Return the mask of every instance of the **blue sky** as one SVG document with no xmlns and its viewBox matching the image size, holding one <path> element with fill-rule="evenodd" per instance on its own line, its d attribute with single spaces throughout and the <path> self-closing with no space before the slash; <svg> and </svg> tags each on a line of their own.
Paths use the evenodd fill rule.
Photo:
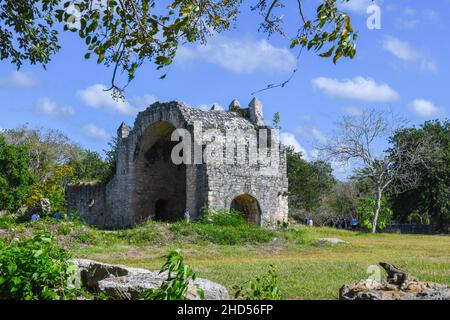
<svg viewBox="0 0 450 320">
<path fill-rule="evenodd" d="M 112 70 L 96 64 L 94 60 L 84 60 L 85 48 L 83 42 L 72 33 L 63 33 L 60 39 L 62 48 L 45 70 L 38 66 L 24 66 L 18 73 L 9 62 L 0 61 L 0 128 L 15 128 L 22 124 L 59 129 L 86 148 L 102 152 L 122 121 L 132 125 L 137 112 L 156 100 L 165 101 L 180 100 L 194 107 L 211 106 L 214 102 L 226 108 L 235 97 L 245 106 L 253 99 L 252 93 L 270 84 L 285 81 L 295 67 L 297 51 L 289 49 L 289 43 L 281 37 L 268 38 L 257 31 L 260 17 L 247 9 L 251 2 L 245 1 L 235 29 L 210 39 L 206 46 L 195 45 L 182 48 L 166 79 L 160 80 L 160 74 L 151 63 L 142 67 L 126 92 L 127 102 L 115 103 L 102 89 L 110 83 Z M 369 30 L 366 26 L 368 0 L 351 0 L 347 8 L 353 17 L 353 24 L 360 33 L 357 56 L 354 60 L 342 60 L 335 66 L 331 60 L 318 57 L 311 52 L 303 52 L 300 58 L 299 70 L 286 87 L 261 92 L 256 95 L 264 104 L 265 117 L 270 122 L 274 113 L 281 112 L 282 139 L 304 152 L 307 159 L 314 159 L 314 146 L 327 138 L 332 132 L 338 119 L 346 114 L 357 114 L 363 108 L 389 108 L 401 114 L 413 125 L 432 119 L 445 119 L 449 116 L 450 101 L 448 91 L 450 80 L 450 44 L 447 40 L 450 29 L 445 14 L 450 11 L 450 0 L 428 1 L 404 0 L 375 2 L 381 7 L 381 30 Z M 286 14 L 285 21 L 286 30 L 295 30 L 297 16 Z M 318 4 L 316 0 L 307 2 L 311 9 Z M 336 168 L 337 175 L 344 175 L 343 170 Z M 287 6 L 286 13 L 296 12 Z"/>
</svg>

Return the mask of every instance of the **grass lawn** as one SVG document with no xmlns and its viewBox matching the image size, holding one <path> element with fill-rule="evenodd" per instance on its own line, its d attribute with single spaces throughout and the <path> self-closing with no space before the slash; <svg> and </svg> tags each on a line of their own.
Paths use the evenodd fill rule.
<svg viewBox="0 0 450 320">
<path fill-rule="evenodd" d="M 71 250 L 74 257 L 87 258 L 101 261 L 151 269 L 159 269 L 164 260 L 160 257 L 172 248 L 180 248 L 186 260 L 200 276 L 223 284 L 232 292 L 232 285 L 241 283 L 267 271 L 272 263 L 276 267 L 279 278 L 279 286 L 283 299 L 337 299 L 340 287 L 345 283 L 351 283 L 368 277 L 366 271 L 369 266 L 381 262 L 388 262 L 408 271 L 414 276 L 420 279 L 450 285 L 450 236 L 403 235 L 391 234 L 371 234 L 338 230 L 327 228 L 312 228 L 299 226 L 285 230 L 265 233 L 252 242 L 252 234 L 263 231 L 251 228 L 238 230 L 217 226 L 213 234 L 210 229 L 190 224 L 170 224 L 152 222 L 130 230 L 114 231 L 102 231 L 71 223 L 42 221 L 35 225 L 27 224 L 15 226 L 13 232 L 20 235 L 29 234 L 31 229 L 45 229 L 57 234 L 60 242 Z M 323 237 L 335 237 L 345 240 L 349 244 L 329 245 L 313 245 L 312 240 Z M 0 225 L 0 237 L 11 236 L 11 226 Z M 226 245 L 227 241 L 231 241 L 232 245 Z"/>
</svg>

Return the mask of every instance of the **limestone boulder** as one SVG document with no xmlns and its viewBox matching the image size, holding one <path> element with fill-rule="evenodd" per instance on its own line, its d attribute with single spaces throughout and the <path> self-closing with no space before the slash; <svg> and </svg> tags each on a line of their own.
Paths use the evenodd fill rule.
<svg viewBox="0 0 450 320">
<path fill-rule="evenodd" d="M 138 274 L 150 273 L 150 271 L 145 269 L 129 267 L 121 265 L 117 265 L 109 264 L 87 259 L 71 259 L 71 262 L 73 262 L 77 265 L 78 269 L 78 277 L 80 280 L 83 287 L 89 290 L 98 289 L 98 282 L 109 277 L 116 277 L 127 276 L 131 275 Z"/>
<path fill-rule="evenodd" d="M 86 259 L 74 259 L 72 260 L 78 267 L 78 276 L 83 287 L 91 291 L 98 291 L 103 293 L 113 299 L 122 299 L 129 300 L 138 299 L 141 294 L 146 290 L 152 288 L 159 288 L 163 282 L 167 277 L 167 273 L 161 273 L 140 268 L 134 268 L 121 265 L 114 265 Z M 206 300 L 227 300 L 229 297 L 227 289 L 223 286 L 207 279 L 198 278 L 191 282 L 188 290 L 187 297 L 192 300 L 199 299 L 197 292 L 197 287 L 203 289 Z"/>
<path fill-rule="evenodd" d="M 103 280 L 99 281 L 98 286 L 100 291 L 104 293 L 108 296 L 114 299 L 121 299 L 132 300 L 136 299 L 146 290 L 152 288 L 159 288 L 167 277 L 165 273 L 161 274 L 158 272 L 151 272 L 149 273 L 145 273 L 119 277 L 110 277 Z M 187 298 L 191 300 L 198 300 L 197 287 L 203 289 L 206 300 L 224 300 L 228 299 L 228 293 L 225 287 L 209 280 L 199 278 L 194 281 L 191 281 L 187 292 Z"/>
<path fill-rule="evenodd" d="M 438 284 L 431 282 L 422 282 L 412 277 L 407 273 L 387 263 L 379 263 L 384 268 L 388 275 L 386 282 L 378 282 L 371 279 L 362 280 L 355 284 L 347 284 L 341 287 L 339 294 L 340 300 L 450 300 L 450 288 L 446 285 Z"/>
</svg>

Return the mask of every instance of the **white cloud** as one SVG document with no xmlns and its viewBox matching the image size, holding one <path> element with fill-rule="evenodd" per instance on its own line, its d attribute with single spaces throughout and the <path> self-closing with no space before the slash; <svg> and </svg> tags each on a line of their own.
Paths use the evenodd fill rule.
<svg viewBox="0 0 450 320">
<path fill-rule="evenodd" d="M 251 74 L 256 72 L 275 73 L 284 73 L 292 71 L 296 67 L 297 59 L 288 49 L 275 47 L 266 40 L 252 40 L 234 39 L 226 37 L 216 37 L 211 40 L 205 45 L 199 45 L 193 48 L 183 47 L 178 51 L 176 61 L 179 63 L 185 63 L 191 61 L 205 61 L 219 66 L 229 71 L 240 74 Z"/>
<path fill-rule="evenodd" d="M 328 141 L 328 139 L 326 135 L 318 129 L 314 127 L 311 130 L 311 134 L 313 138 L 319 142 L 319 143 L 324 144 Z"/>
<path fill-rule="evenodd" d="M 280 140 L 282 144 L 293 147 L 294 151 L 297 152 L 301 152 L 305 160 L 308 156 L 307 150 L 302 147 L 296 138 L 294 134 L 286 132 L 282 132 L 281 134 L 280 132 Z"/>
<path fill-rule="evenodd" d="M 113 99 L 110 91 L 104 91 L 108 88 L 104 85 L 100 84 L 95 84 L 85 89 L 77 91 L 77 95 L 89 106 L 95 108 L 104 108 L 124 114 L 131 115 L 136 112 L 134 108 L 126 101 L 118 100 Z"/>
<path fill-rule="evenodd" d="M 437 66 L 435 62 L 427 58 L 422 54 L 416 50 L 408 43 L 392 36 L 387 36 L 383 42 L 383 48 L 392 54 L 396 57 L 404 61 L 409 62 L 418 62 L 422 71 L 433 72 L 437 72 Z"/>
<path fill-rule="evenodd" d="M 374 4 L 378 3 L 371 0 L 350 0 L 349 2 L 345 2 L 341 3 L 338 5 L 341 10 L 348 12 L 356 13 L 361 14 L 365 14 L 367 10 L 368 7 L 373 4 Z"/>
<path fill-rule="evenodd" d="M 134 96 L 130 98 L 130 103 L 135 106 L 137 107 L 135 108 L 141 110 L 146 108 L 158 100 L 157 99 L 155 96 L 148 94 L 146 94 L 142 96 Z"/>
<path fill-rule="evenodd" d="M 18 71 L 11 73 L 8 77 L 4 78 L 0 77 L 0 88 L 32 88 L 36 87 L 39 83 L 38 82 L 31 74 L 19 71 Z"/>
<path fill-rule="evenodd" d="M 88 136 L 97 140 L 107 140 L 111 138 L 111 134 L 105 130 L 96 126 L 97 125 L 92 124 L 88 124 L 83 127 L 84 131 L 84 134 Z"/>
<path fill-rule="evenodd" d="M 146 109 L 149 105 L 158 100 L 155 96 L 147 94 L 142 96 L 136 96 L 132 97 L 128 100 L 114 100 L 110 91 L 104 91 L 108 88 L 102 84 L 95 84 L 85 89 L 77 91 L 77 96 L 85 103 L 89 106 L 95 108 L 104 108 L 114 112 L 116 112 L 127 115 L 133 115 L 142 110 Z"/>
<path fill-rule="evenodd" d="M 398 93 L 388 85 L 383 83 L 378 83 L 374 80 L 370 78 L 366 78 L 359 76 L 352 79 L 347 79 L 341 80 L 323 77 L 313 79 L 312 82 L 314 87 L 323 91 L 327 94 L 332 96 L 350 99 L 373 102 L 389 102 L 398 100 L 400 97 Z"/>
<path fill-rule="evenodd" d="M 400 40 L 394 37 L 389 36 L 385 38 L 383 44 L 383 48 L 398 58 L 402 60 L 409 61 L 415 61 L 422 56 L 413 48 L 406 42 Z"/>
<path fill-rule="evenodd" d="M 423 99 L 417 99 L 412 101 L 409 105 L 410 108 L 419 116 L 426 118 L 431 117 L 438 116 L 444 112 L 444 108 L 440 107 L 437 106 L 430 101 Z"/>
<path fill-rule="evenodd" d="M 45 97 L 38 100 L 35 105 L 35 108 L 37 112 L 46 114 L 52 116 L 58 116 L 65 117 L 72 116 L 76 113 L 75 112 L 74 108 L 70 106 L 60 106 L 54 101 L 47 97 Z"/>
</svg>

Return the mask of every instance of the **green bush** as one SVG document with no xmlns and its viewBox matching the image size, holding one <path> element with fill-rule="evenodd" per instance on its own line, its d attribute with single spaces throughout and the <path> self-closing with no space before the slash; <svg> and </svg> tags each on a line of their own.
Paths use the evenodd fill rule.
<svg viewBox="0 0 450 320">
<path fill-rule="evenodd" d="M 211 224 L 221 226 L 238 226 L 245 225 L 246 222 L 241 212 L 234 210 L 228 210 L 222 209 L 218 211 L 212 211 L 206 210 L 203 216 L 197 221 L 200 223 L 207 224 Z"/>
<path fill-rule="evenodd" d="M 16 224 L 16 219 L 13 215 L 7 214 L 8 215 L 0 216 L 0 229 L 8 229 L 12 227 Z"/>
<path fill-rule="evenodd" d="M 66 224 L 61 224 L 58 228 L 58 234 L 61 235 L 68 235 L 70 234 L 72 230 L 70 226 Z"/>
<path fill-rule="evenodd" d="M 148 225 L 144 227 L 137 227 L 132 229 L 122 230 L 117 233 L 117 238 L 120 239 L 126 240 L 129 244 L 145 244 L 149 243 L 154 242 L 157 237 L 152 229 L 150 229 Z"/>
<path fill-rule="evenodd" d="M 16 243 L 12 243 L 7 246 L 3 245 L 0 252 L 0 299 L 29 300 L 46 299 L 44 300 L 72 299 L 76 297 L 76 290 L 74 285 L 76 273 L 76 265 L 67 261 L 70 257 L 68 252 L 56 245 L 51 235 L 47 234 L 40 234 Z"/>
<path fill-rule="evenodd" d="M 7 144 L 3 136 L 0 135 L 0 210 L 16 211 L 23 205 L 25 204 L 28 195 L 35 178 L 28 166 L 28 159 L 27 150 L 23 147 Z"/>
<path fill-rule="evenodd" d="M 167 279 L 161 284 L 160 288 L 155 289 L 151 288 L 146 290 L 142 295 L 143 300 L 188 300 L 187 293 L 189 286 L 189 279 L 195 280 L 196 276 L 195 272 L 190 267 L 184 263 L 184 259 L 180 254 L 179 250 L 175 250 L 163 257 L 167 260 L 160 270 L 161 273 L 167 272 Z M 197 295 L 200 299 L 204 299 L 204 293 L 201 288 L 197 287 Z"/>
<path fill-rule="evenodd" d="M 253 280 L 248 281 L 241 285 L 236 285 L 232 287 L 235 291 L 235 299 L 254 300 L 278 300 L 281 298 L 280 293 L 278 286 L 278 277 L 275 269 L 273 265 L 271 265 L 269 270 L 266 274 L 258 276 Z"/>
<path fill-rule="evenodd" d="M 376 201 L 374 197 L 366 197 L 358 200 L 358 213 L 360 217 L 361 225 L 367 229 L 372 230 L 373 222 L 375 215 Z M 376 228 L 381 230 L 385 228 L 392 217 L 393 213 L 391 209 L 387 206 L 384 198 L 382 198 L 380 205 L 381 205 L 378 220 Z"/>
<path fill-rule="evenodd" d="M 266 243 L 271 241 L 275 235 L 274 231 L 261 228 L 257 225 L 245 224 L 237 226 L 218 225 L 203 223 L 194 223 L 178 222 L 169 226 L 170 231 L 182 236 L 189 236 L 198 238 L 202 240 L 217 244 L 226 245 L 232 245 L 252 243 Z"/>
</svg>

